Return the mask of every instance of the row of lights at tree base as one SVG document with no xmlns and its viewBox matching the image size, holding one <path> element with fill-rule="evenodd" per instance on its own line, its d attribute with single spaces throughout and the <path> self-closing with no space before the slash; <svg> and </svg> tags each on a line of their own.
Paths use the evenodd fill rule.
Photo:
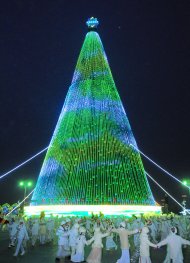
<svg viewBox="0 0 190 263">
<path fill-rule="evenodd" d="M 135 201 L 137 200 L 132 200 L 126 199 L 128 200 L 119 199 L 115 198 L 111 199 L 112 198 L 99 199 L 89 200 L 84 198 L 72 200 L 68 199 L 53 199 L 49 198 L 45 199 L 44 198 L 38 201 L 36 200 L 32 200 L 31 205 L 40 205 L 46 204 L 51 205 L 64 204 L 68 205 L 67 204 L 75 205 L 73 204 L 80 205 L 86 204 L 88 205 L 104 204 L 106 205 L 115 204 L 130 205 L 128 204 L 135 205 L 150 205 L 150 200 L 143 200 Z"/>
<path fill-rule="evenodd" d="M 24 209 L 25 213 L 27 216 L 36 215 L 40 215 L 40 214 L 43 210 L 47 216 L 52 214 L 55 215 L 80 216 L 90 216 L 93 214 L 91 213 L 96 214 L 102 213 L 106 216 L 107 214 L 108 216 L 121 215 L 131 216 L 132 214 L 151 213 L 156 213 L 160 214 L 161 212 L 161 207 L 159 206 L 149 206 L 143 205 L 145 206 L 135 205 L 42 205 L 40 206 L 26 206 Z"/>
</svg>

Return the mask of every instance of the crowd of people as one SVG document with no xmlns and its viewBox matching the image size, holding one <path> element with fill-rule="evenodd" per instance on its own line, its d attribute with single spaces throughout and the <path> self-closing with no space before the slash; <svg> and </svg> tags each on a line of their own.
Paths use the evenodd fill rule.
<svg viewBox="0 0 190 263">
<path fill-rule="evenodd" d="M 121 256 L 116 263 L 127 263 L 132 262 L 151 263 L 150 252 L 150 247 L 158 249 L 162 246 L 167 245 L 167 251 L 164 263 L 168 263 L 172 261 L 174 263 L 182 263 L 183 259 L 182 246 L 190 245 L 190 217 L 182 215 L 143 215 L 137 216 L 133 215 L 130 219 L 123 216 L 111 217 L 106 217 L 101 214 L 100 216 L 93 215 L 90 217 L 61 217 L 55 216 L 46 217 L 43 212 L 39 217 L 34 217 L 26 218 L 19 215 L 11 216 L 7 218 L 1 219 L 1 231 L 8 231 L 9 235 L 9 241 L 8 248 L 15 247 L 15 251 L 13 256 L 17 257 L 20 253 L 23 256 L 26 252 L 26 244 L 33 247 L 48 243 L 57 244 L 57 252 L 54 259 L 58 262 L 64 257 L 73 262 L 101 263 L 102 255 L 102 249 L 111 250 L 116 251 L 120 246 L 121 252 Z M 86 246 L 90 246 L 90 252 L 85 260 Z M 105 248 L 103 248 L 103 241 L 105 238 Z"/>
</svg>

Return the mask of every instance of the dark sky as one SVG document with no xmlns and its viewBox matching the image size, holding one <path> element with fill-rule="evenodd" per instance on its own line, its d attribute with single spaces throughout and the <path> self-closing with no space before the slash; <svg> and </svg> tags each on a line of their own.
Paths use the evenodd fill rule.
<svg viewBox="0 0 190 263">
<path fill-rule="evenodd" d="M 180 179 L 190 177 L 190 108 L 189 104 L 190 96 L 190 39 L 189 35 L 190 19 L 190 8 L 189 1 L 138 1 L 134 0 L 116 1 L 76 1 L 51 0 L 39 1 L 11 0 L 13 1 L 2 1 L 0 11 L 0 95 L 0 146 L 1 150 L 0 167 L 0 174 L 4 173 L 45 147 L 48 146 L 68 90 L 80 50 L 87 31 L 85 21 L 92 16 L 98 17 L 100 24 L 98 31 L 102 40 L 118 90 L 125 108 L 139 148 L 165 168 Z M 36 181 L 45 155 L 42 156 L 0 181 L 0 203 L 22 200 L 23 192 L 17 185 L 18 179 L 29 178 Z M 144 161 L 145 169 L 171 193 L 180 200 L 182 192 L 188 194 L 186 190 L 156 168 Z M 155 197 L 159 202 L 164 194 L 150 182 Z"/>
</svg>

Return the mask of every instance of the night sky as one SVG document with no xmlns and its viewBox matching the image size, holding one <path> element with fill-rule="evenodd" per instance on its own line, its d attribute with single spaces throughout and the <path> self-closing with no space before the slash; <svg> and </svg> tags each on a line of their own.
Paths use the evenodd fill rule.
<svg viewBox="0 0 190 263">
<path fill-rule="evenodd" d="M 190 108 L 189 104 L 190 96 L 190 36 L 189 32 L 190 24 L 190 6 L 189 1 L 138 1 L 134 0 L 116 1 L 76 1 L 51 0 L 39 1 L 12 0 L 1 2 L 0 15 L 0 144 L 1 151 L 0 158 L 0 174 L 8 171 L 42 149 L 48 146 L 64 102 L 70 84 L 81 47 L 87 32 L 86 19 L 92 16 L 97 17 L 100 23 L 98 30 L 106 52 L 117 88 L 123 103 L 139 148 L 154 160 L 177 177 L 181 179 L 190 177 Z M 7 202 L 12 203 L 23 199 L 23 190 L 18 187 L 18 180 L 26 178 L 36 182 L 45 155 L 44 154 L 0 181 L 0 204 Z M 143 159 L 145 169 L 173 195 L 181 202 L 181 194 L 189 192 L 152 165 Z M 151 181 L 150 184 L 155 198 L 159 203 L 164 194 Z M 172 207 L 174 202 L 170 201 Z"/>
</svg>

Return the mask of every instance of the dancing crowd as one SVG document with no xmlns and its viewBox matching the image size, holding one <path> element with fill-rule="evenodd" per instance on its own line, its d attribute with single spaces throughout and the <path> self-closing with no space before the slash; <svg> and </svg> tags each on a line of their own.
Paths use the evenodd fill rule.
<svg viewBox="0 0 190 263">
<path fill-rule="evenodd" d="M 121 256 L 116 263 L 127 263 L 132 262 L 151 263 L 150 252 L 150 247 L 157 249 L 159 254 L 159 247 L 166 245 L 167 250 L 164 263 L 168 263 L 172 261 L 174 263 L 183 263 L 183 258 L 182 247 L 190 244 L 190 216 L 170 214 L 171 215 L 141 215 L 138 217 L 134 215 L 129 219 L 123 216 L 111 217 L 106 217 L 101 214 L 100 216 L 93 215 L 90 217 L 61 217 L 55 216 L 45 217 L 43 211 L 39 217 L 35 216 L 29 218 L 17 216 L 10 216 L 1 222 L 1 231 L 7 231 L 9 234 L 9 244 L 7 244 L 9 248 L 16 247 L 13 256 L 23 255 L 27 252 L 26 247 L 30 246 L 34 247 L 40 245 L 44 245 L 47 243 L 57 244 L 57 252 L 54 259 L 58 262 L 63 258 L 75 262 L 101 263 L 102 255 L 102 249 L 110 250 L 116 251 L 120 246 L 121 252 Z M 85 260 L 86 250 L 86 246 L 90 246 L 90 252 Z M 103 239 L 105 239 L 105 248 L 103 248 Z"/>
</svg>

